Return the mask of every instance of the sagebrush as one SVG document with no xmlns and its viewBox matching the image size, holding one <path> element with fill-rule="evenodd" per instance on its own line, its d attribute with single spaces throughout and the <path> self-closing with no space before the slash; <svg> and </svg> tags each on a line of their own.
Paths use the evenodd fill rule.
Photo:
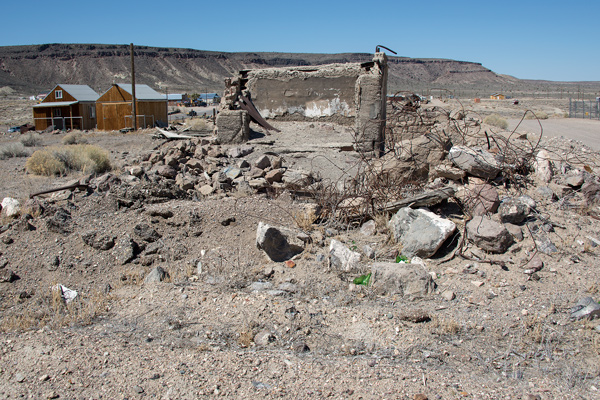
<svg viewBox="0 0 600 400">
<path fill-rule="evenodd" d="M 24 148 L 23 144 L 19 143 L 11 143 L 0 147 L 0 160 L 11 158 L 20 157 L 25 157 L 29 156 L 29 152 Z"/>
<path fill-rule="evenodd" d="M 508 127 L 508 122 L 497 114 L 491 114 L 493 115 L 486 116 L 483 121 L 485 123 L 489 125 L 494 126 L 501 129 L 507 129 Z"/>
<path fill-rule="evenodd" d="M 108 152 L 98 146 L 82 144 L 79 144 L 38 150 L 31 155 L 26 164 L 27 171 L 32 174 L 49 176 L 54 175 L 63 175 L 73 171 L 81 171 L 87 173 L 102 173 L 111 170 L 111 165 Z"/>
</svg>

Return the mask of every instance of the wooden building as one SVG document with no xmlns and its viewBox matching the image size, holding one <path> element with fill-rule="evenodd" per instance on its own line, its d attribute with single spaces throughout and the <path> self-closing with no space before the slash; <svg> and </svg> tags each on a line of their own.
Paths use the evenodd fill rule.
<svg viewBox="0 0 600 400">
<path fill-rule="evenodd" d="M 490 99 L 497 100 L 504 100 L 506 98 L 504 94 L 498 93 L 493 93 L 490 97 Z"/>
<path fill-rule="evenodd" d="M 43 99 L 40 103 L 33 106 L 33 116 L 36 130 L 41 131 L 53 126 L 57 129 L 75 129 L 84 130 L 95 129 L 97 123 L 96 114 L 96 101 L 99 96 L 96 92 L 87 85 L 57 84 Z"/>
<path fill-rule="evenodd" d="M 112 84 L 114 85 L 97 99 L 96 104 L 97 117 L 98 121 L 97 126 L 99 130 L 117 130 L 133 127 L 132 112 L 132 84 Z M 165 96 L 158 93 L 147 85 L 141 84 L 136 84 L 135 88 L 136 94 L 136 112 L 137 124 L 138 128 L 154 127 L 157 123 L 166 125 L 168 123 L 167 110 L 167 101 Z"/>
</svg>

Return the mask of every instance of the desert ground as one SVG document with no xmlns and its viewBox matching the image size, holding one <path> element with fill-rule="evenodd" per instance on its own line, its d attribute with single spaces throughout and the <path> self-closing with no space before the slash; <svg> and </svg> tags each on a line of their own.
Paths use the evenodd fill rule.
<svg viewBox="0 0 600 400">
<path fill-rule="evenodd" d="M 540 183 L 534 175 L 491 181 L 502 200 L 527 194 L 535 203 L 525 221 L 517 225 L 513 244 L 501 254 L 484 251 L 466 239 L 457 252 L 468 217 L 462 212 L 460 199 L 448 199 L 428 209 L 456 223 L 458 230 L 434 256 L 423 258 L 421 266 L 436 285 L 432 292 L 416 295 L 378 292 L 377 287 L 353 283 L 377 261 L 393 263 L 402 250 L 390 239 L 389 214 L 376 212 L 356 221 L 333 213 L 316 217 L 314 205 L 331 204 L 333 197 L 347 189 L 342 183 L 374 162 L 347 148 L 353 141 L 353 129 L 329 123 L 272 122 L 282 133 L 267 132 L 254 125 L 250 152 L 236 158 L 243 146 L 217 146 L 208 135 L 178 142 L 157 138 L 153 129 L 126 134 L 115 132 L 79 132 L 76 141 L 105 148 L 113 169 L 96 177 L 77 171 L 43 177 L 26 172 L 26 162 L 34 151 L 62 145 L 70 132 L 42 133 L 20 156 L 0 159 L 0 198 L 17 198 L 22 211 L 14 217 L 1 216 L 0 233 L 0 397 L 10 399 L 134 399 L 249 398 L 442 399 L 600 399 L 600 331 L 598 319 L 571 319 L 572 308 L 584 297 L 600 300 L 598 265 L 600 230 L 598 206 L 587 201 L 579 186 L 573 189 L 566 183 L 575 171 L 588 182 L 596 182 L 600 173 L 599 121 L 565 119 L 565 99 L 526 100 L 517 109 L 507 102 L 438 100 L 422 107 L 443 107 L 450 112 L 465 109 L 476 119 L 495 113 L 509 121 L 503 137 L 535 145 L 534 150 L 547 149 L 553 156 L 555 174 L 550 182 Z M 265 156 L 288 171 L 301 171 L 322 185 L 299 189 L 285 184 L 242 190 L 212 179 L 219 189 L 201 193 L 202 184 L 183 190 L 184 182 L 160 176 L 169 154 L 203 154 L 203 171 L 216 174 L 225 166 L 254 165 Z M 286 262 L 272 260 L 257 245 L 257 228 L 260 222 L 296 231 L 305 238 L 303 250 Z M 0 128 L 28 122 L 31 110 L 27 101 L 7 100 L 0 104 Z M 330 244 L 334 239 L 359 255 L 358 270 L 345 271 L 333 266 Z M 541 227 L 557 251 L 543 252 L 534 237 L 534 226 Z M 86 182 L 86 186 L 74 191 L 59 191 L 29 198 L 31 194 L 76 182 Z M 25 134 L 0 134 L 0 148 L 21 144 Z M 478 144 L 502 129 L 477 122 Z M 547 120 L 527 119 L 512 133 L 526 109 L 547 114 Z M 57 284 L 76 291 L 78 296 L 67 304 L 65 292 L 56 292 Z M 452 183 L 458 191 L 480 181 L 470 177 Z M 396 191 L 409 198 L 415 189 L 409 185 Z M 154 280 L 157 266 L 168 274 Z M 426 190 L 437 182 L 424 182 L 418 189 Z M 533 274 L 530 262 L 540 261 Z M 365 229 L 372 218 L 374 229 Z"/>
</svg>

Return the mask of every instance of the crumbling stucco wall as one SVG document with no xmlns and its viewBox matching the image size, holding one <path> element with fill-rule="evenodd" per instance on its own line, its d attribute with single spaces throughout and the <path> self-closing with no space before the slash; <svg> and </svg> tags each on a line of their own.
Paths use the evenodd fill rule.
<svg viewBox="0 0 600 400">
<path fill-rule="evenodd" d="M 353 126 L 356 133 L 356 150 L 371 151 L 378 151 L 381 145 L 385 128 L 385 120 L 387 88 L 387 56 L 383 53 L 376 53 L 371 63 L 332 64 L 320 66 L 263 69 L 240 71 L 237 77 L 226 80 L 226 87 L 220 111 L 239 109 L 239 96 L 243 95 L 250 99 L 260 114 L 267 119 L 274 119 L 306 121 L 311 120 L 330 121 Z M 217 130 L 232 128 L 219 123 L 217 117 Z M 222 137 L 229 137 L 226 132 Z"/>
</svg>

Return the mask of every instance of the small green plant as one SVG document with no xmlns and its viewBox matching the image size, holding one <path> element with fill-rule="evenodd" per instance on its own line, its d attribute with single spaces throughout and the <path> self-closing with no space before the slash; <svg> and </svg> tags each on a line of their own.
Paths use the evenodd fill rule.
<svg viewBox="0 0 600 400">
<path fill-rule="evenodd" d="M 372 273 L 370 271 L 368 274 L 359 276 L 353 280 L 353 283 L 357 285 L 369 286 Z"/>
<path fill-rule="evenodd" d="M 20 157 L 25 157 L 30 156 L 28 152 L 21 143 L 10 143 L 0 148 L 0 160 L 11 158 Z"/>
<path fill-rule="evenodd" d="M 485 117 L 483 121 L 485 123 L 489 125 L 494 126 L 501 129 L 507 129 L 508 127 L 508 122 L 497 114 L 492 114 L 490 115 Z"/>
<path fill-rule="evenodd" d="M 35 133 L 30 133 L 22 137 L 20 141 L 23 146 L 27 147 L 31 147 L 40 146 L 42 141 L 40 135 Z"/>
<path fill-rule="evenodd" d="M 402 255 L 397 255 L 395 261 L 395 263 L 399 263 L 401 262 L 408 263 L 410 259 Z"/>
</svg>

